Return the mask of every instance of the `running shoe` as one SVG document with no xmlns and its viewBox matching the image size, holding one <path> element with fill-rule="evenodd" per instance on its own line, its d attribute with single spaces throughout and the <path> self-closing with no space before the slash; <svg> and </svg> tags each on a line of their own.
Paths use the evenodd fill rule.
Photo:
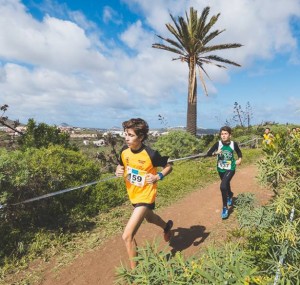
<svg viewBox="0 0 300 285">
<path fill-rule="evenodd" d="M 224 219 L 228 218 L 228 208 L 227 207 L 223 207 L 222 214 L 221 215 L 222 219 Z"/>
<path fill-rule="evenodd" d="M 165 229 L 164 230 L 164 240 L 167 242 L 169 242 L 171 238 L 171 230 L 173 226 L 173 221 L 171 220 L 169 220 L 166 225 Z"/>
<path fill-rule="evenodd" d="M 233 204 L 233 196 L 229 197 L 227 197 L 227 206 L 232 206 Z"/>
</svg>

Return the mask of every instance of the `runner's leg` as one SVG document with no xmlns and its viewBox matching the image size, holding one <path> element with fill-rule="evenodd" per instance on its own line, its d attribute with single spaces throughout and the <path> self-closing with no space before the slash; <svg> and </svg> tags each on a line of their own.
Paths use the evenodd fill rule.
<svg viewBox="0 0 300 285">
<path fill-rule="evenodd" d="M 149 209 L 146 214 L 145 217 L 146 218 L 147 222 L 152 223 L 162 228 L 163 229 L 165 229 L 166 225 L 166 223 L 160 216 L 156 214 L 151 210 Z"/>
<path fill-rule="evenodd" d="M 153 212 L 153 210 L 150 210 L 150 208 L 145 217 L 148 222 L 151 223 L 152 223 L 162 228 L 163 228 L 164 232 L 163 231 L 164 236 L 164 240 L 167 242 L 169 242 L 171 238 L 172 234 L 171 229 L 173 226 L 173 222 L 174 221 L 170 220 L 166 223 L 161 217 Z"/>
<path fill-rule="evenodd" d="M 136 250 L 137 244 L 134 237 L 138 230 L 146 215 L 149 210 L 147 207 L 143 206 L 139 206 L 139 207 L 134 208 L 133 212 L 126 226 L 123 234 L 122 237 L 125 243 L 126 248 L 129 256 L 130 261 L 130 265 L 132 269 L 136 267 L 136 262 L 134 258 L 137 254 Z"/>
<path fill-rule="evenodd" d="M 227 198 L 230 194 L 230 196 L 233 194 L 231 190 L 230 182 L 236 171 L 228 170 L 225 172 L 219 172 L 219 175 L 221 179 L 220 190 L 221 190 L 223 207 L 227 207 Z"/>
</svg>

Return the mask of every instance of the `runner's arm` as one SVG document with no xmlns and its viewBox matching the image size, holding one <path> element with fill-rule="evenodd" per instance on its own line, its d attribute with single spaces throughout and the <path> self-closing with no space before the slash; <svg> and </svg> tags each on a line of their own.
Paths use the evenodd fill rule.
<svg viewBox="0 0 300 285">
<path fill-rule="evenodd" d="M 163 174 L 163 176 L 166 176 L 172 172 L 172 167 L 171 163 L 169 163 L 159 172 Z"/>
<path fill-rule="evenodd" d="M 121 155 L 122 151 L 126 148 L 124 147 L 123 147 L 119 156 L 119 163 L 116 168 L 115 175 L 118 177 L 123 177 L 124 175 L 125 170 Z"/>
<path fill-rule="evenodd" d="M 208 151 L 206 155 L 207 156 L 213 156 L 218 149 L 218 147 L 219 143 L 217 141 Z"/>
<path fill-rule="evenodd" d="M 152 161 L 154 166 L 157 167 L 162 167 L 162 170 L 155 175 L 149 174 L 147 175 L 152 182 L 153 183 L 157 182 L 157 181 L 161 180 L 170 173 L 171 173 L 172 169 L 172 163 L 170 163 L 168 162 L 169 158 L 168 156 L 161 156 L 159 152 L 157 151 L 153 151 L 152 156 Z"/>
<path fill-rule="evenodd" d="M 236 161 L 236 165 L 240 165 L 242 161 L 242 153 L 237 143 L 235 141 L 234 144 L 234 148 L 237 154 L 238 158 Z"/>
</svg>

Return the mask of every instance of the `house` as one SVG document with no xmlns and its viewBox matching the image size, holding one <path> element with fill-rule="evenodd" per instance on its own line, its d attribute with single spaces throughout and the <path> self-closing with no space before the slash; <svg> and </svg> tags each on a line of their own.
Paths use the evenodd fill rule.
<svg viewBox="0 0 300 285">
<path fill-rule="evenodd" d="M 101 140 L 93 141 L 93 143 L 94 145 L 100 147 L 101 146 L 105 146 L 106 144 L 105 140 L 103 139 L 99 139 Z"/>
</svg>

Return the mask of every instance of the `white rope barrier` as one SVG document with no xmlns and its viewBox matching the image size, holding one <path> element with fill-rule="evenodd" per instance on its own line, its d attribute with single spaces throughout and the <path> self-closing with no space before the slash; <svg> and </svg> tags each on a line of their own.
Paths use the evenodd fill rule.
<svg viewBox="0 0 300 285">
<path fill-rule="evenodd" d="M 54 192 L 43 195 L 29 199 L 25 200 L 21 202 L 10 204 L 9 205 L 12 206 L 29 203 L 35 201 L 36 201 L 50 197 L 51 197 L 76 190 L 89 186 L 97 184 L 101 182 L 102 182 L 118 178 L 119 177 L 113 176 L 111 177 L 105 178 L 101 180 L 88 183 L 78 186 L 72 187 Z M 168 163 L 171 162 L 182 160 L 192 159 L 194 158 L 203 157 L 207 155 L 204 153 L 200 153 L 200 154 L 176 159 L 168 160 Z M 9 204 L 5 204 L 1 205 L 0 203 L 0 210 L 8 206 L 8 205 Z"/>
<path fill-rule="evenodd" d="M 174 159 L 170 160 L 167 161 L 169 162 L 173 162 L 183 160 L 191 159 L 201 157 L 205 157 L 206 155 L 206 153 L 199 153 L 201 154 L 189 156 L 181 158 Z"/>
<path fill-rule="evenodd" d="M 78 186 L 72 187 L 54 192 L 43 195 L 29 199 L 25 200 L 21 202 L 10 204 L 9 205 L 13 206 L 17 205 L 24 204 L 39 200 L 58 195 L 64 193 L 83 188 L 87 186 L 98 184 L 98 183 L 110 180 L 117 178 L 118 177 L 115 176 L 111 177 L 105 178 L 101 180 L 88 183 Z M 7 204 L 1 205 L 0 203 L 0 209 L 4 209 L 3 208 L 8 206 Z"/>
<path fill-rule="evenodd" d="M 117 178 L 118 177 L 115 176 L 107 178 L 101 180 L 88 183 L 78 186 L 69 188 L 54 192 L 50 193 L 23 201 L 18 203 L 10 204 L 10 205 L 14 206 L 16 205 L 28 203 L 39 200 L 58 195 L 64 193 L 83 188 L 87 186 L 95 185 L 95 184 Z M 188 156 L 186 157 L 168 160 L 168 163 L 190 159 L 192 159 L 206 156 L 206 153 L 200 153 L 200 154 Z M 243 145 L 259 139 L 261 138 L 256 138 L 243 143 L 239 145 Z M 0 210 L 8 206 L 7 204 L 6 204 L 1 205 L 0 203 Z"/>
<path fill-rule="evenodd" d="M 88 183 L 78 186 L 69 188 L 54 192 L 50 193 L 23 201 L 18 203 L 10 204 L 10 205 L 14 206 L 16 205 L 28 203 L 39 200 L 58 195 L 64 193 L 83 188 L 87 186 L 95 185 L 95 184 L 117 178 L 118 177 L 115 176 L 107 178 L 101 180 Z M 190 159 L 192 159 L 206 156 L 206 153 L 200 153 L 200 154 L 188 156 L 186 157 L 168 160 L 168 163 Z M 251 142 L 256 141 L 262 138 L 257 138 L 250 140 L 239 145 L 244 145 Z M 0 210 L 8 206 L 7 204 L 6 204 L 1 205 L 0 203 Z"/>
<path fill-rule="evenodd" d="M 262 138 L 257 138 L 259 137 L 252 139 L 248 141 L 241 143 L 239 143 L 239 146 L 243 146 L 248 144 L 252 142 L 256 142 L 257 145 L 258 141 L 264 139 Z"/>
</svg>

